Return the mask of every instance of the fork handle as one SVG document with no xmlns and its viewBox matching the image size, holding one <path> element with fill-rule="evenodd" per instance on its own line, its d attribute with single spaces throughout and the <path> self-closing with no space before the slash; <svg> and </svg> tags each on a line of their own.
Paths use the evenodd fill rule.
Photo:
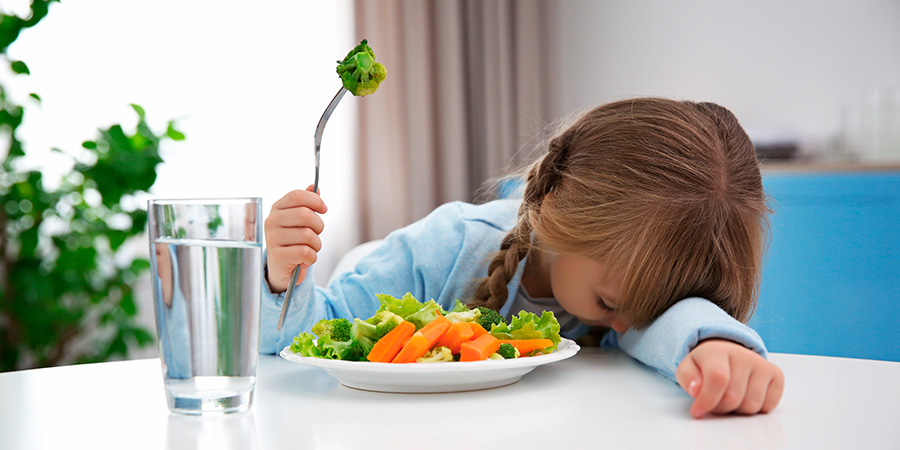
<svg viewBox="0 0 900 450">
<path fill-rule="evenodd" d="M 294 268 L 294 269 L 288 286 L 285 293 L 283 304 L 277 325 L 277 330 L 281 330 L 287 313 L 289 304 L 291 299 L 292 293 L 298 277 L 300 269 L 300 264 Z"/>
<path fill-rule="evenodd" d="M 315 164 L 315 171 L 314 192 L 318 193 L 319 175 L 319 160 L 321 143 L 326 123 L 342 98 L 349 91 L 345 88 L 341 87 L 324 111 L 316 127 L 314 138 Z"/>
<path fill-rule="evenodd" d="M 314 139 L 315 163 L 315 177 L 313 191 L 318 193 L 320 148 L 325 126 L 328 120 L 338 104 L 348 90 L 342 86 L 333 98 L 323 113 L 316 127 Z M 288 286 L 286 290 L 282 307 L 277 326 L 277 330 L 281 331 L 291 301 L 292 293 L 300 271 L 300 267 L 298 264 L 294 269 Z"/>
</svg>

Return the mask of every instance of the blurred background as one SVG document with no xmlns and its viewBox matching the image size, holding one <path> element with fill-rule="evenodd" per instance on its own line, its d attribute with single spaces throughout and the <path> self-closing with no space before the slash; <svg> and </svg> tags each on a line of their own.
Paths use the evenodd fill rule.
<svg viewBox="0 0 900 450">
<path fill-rule="evenodd" d="M 90 0 L 55 2 L 0 0 L 4 34 L 17 23 L 22 32 L 11 37 L 0 72 L 5 115 L 0 123 L 0 157 L 7 157 L 0 186 L 4 233 L 0 327 L 0 370 L 156 355 L 149 273 L 140 261 L 148 258 L 146 236 L 138 229 L 149 197 L 262 196 L 265 215 L 280 196 L 313 183 L 313 129 L 340 84 L 333 67 L 360 39 L 367 38 L 389 75 L 375 96 L 344 99 L 329 122 L 322 146 L 322 193 L 329 207 L 315 281 L 323 284 L 340 256 L 355 246 L 417 220 L 445 201 L 473 199 L 483 182 L 529 160 L 542 142 L 569 118 L 602 103 L 641 95 L 719 102 L 734 111 L 751 136 L 763 161 L 767 189 L 774 198 L 773 238 L 754 325 L 774 351 L 900 360 L 900 181 L 900 3 L 890 0 L 780 2 L 523 0 L 460 1 L 344 0 L 324 2 L 262 1 Z M 82 248 L 105 249 L 88 255 L 100 274 L 117 279 L 79 303 L 63 291 L 13 289 L 14 267 L 32 267 L 30 285 L 54 283 L 59 256 Z M 106 185 L 120 185 L 90 170 L 116 152 L 116 142 L 126 142 L 124 153 L 153 153 L 144 183 L 107 201 Z M 83 213 L 110 226 L 85 238 L 51 239 L 78 228 L 41 219 L 50 216 L 72 218 Z M 127 174 L 136 163 L 125 157 L 102 170 Z M 34 173 L 41 173 L 42 201 L 33 193 Z M 32 6 L 46 9 L 46 15 L 31 24 Z M 848 334 L 868 339 L 849 346 Z"/>
</svg>

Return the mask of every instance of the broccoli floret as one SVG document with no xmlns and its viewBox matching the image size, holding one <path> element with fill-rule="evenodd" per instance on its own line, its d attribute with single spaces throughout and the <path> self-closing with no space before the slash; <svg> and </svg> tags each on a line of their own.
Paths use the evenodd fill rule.
<svg viewBox="0 0 900 450">
<path fill-rule="evenodd" d="M 465 322 L 478 323 L 481 316 L 481 311 L 477 309 L 472 309 L 470 310 L 453 312 L 446 314 L 446 318 L 451 322 Z"/>
<path fill-rule="evenodd" d="M 350 333 L 351 341 L 354 345 L 354 350 L 362 360 L 364 359 L 380 337 L 377 331 L 377 326 L 355 317 Z"/>
<path fill-rule="evenodd" d="M 481 316 L 477 322 L 489 332 L 494 324 L 501 324 L 505 325 L 506 323 L 505 319 L 496 311 L 486 307 L 480 306 L 475 309 L 480 310 Z"/>
<path fill-rule="evenodd" d="M 350 51 L 343 60 L 337 61 L 338 65 L 336 70 L 342 81 L 344 87 L 355 96 L 365 96 L 373 93 L 378 89 L 379 85 L 386 77 L 386 68 L 381 64 L 375 62 L 375 54 L 364 38 L 360 44 Z"/>
<path fill-rule="evenodd" d="M 499 348 L 495 354 L 499 355 L 504 359 L 512 359 L 520 357 L 520 352 L 512 345 L 508 343 L 502 343 Z"/>
<path fill-rule="evenodd" d="M 347 319 L 339 318 L 337 319 L 322 319 L 313 326 L 310 333 L 302 332 L 295 338 L 291 346 L 291 351 L 306 357 L 316 357 L 330 359 L 355 360 L 359 359 L 355 345 L 350 338 L 351 325 Z"/>
<path fill-rule="evenodd" d="M 347 319 L 343 318 L 339 318 L 335 319 L 322 319 L 313 326 L 311 332 L 320 337 L 327 336 L 333 341 L 338 342 L 345 342 L 350 340 L 351 323 Z"/>
<path fill-rule="evenodd" d="M 454 360 L 454 356 L 449 348 L 443 346 L 439 346 L 430 350 L 424 355 L 416 360 L 417 363 L 453 362 Z"/>
<path fill-rule="evenodd" d="M 403 318 L 389 311 L 379 311 L 376 315 L 366 320 L 355 318 L 350 329 L 350 334 L 351 349 L 355 358 L 359 360 L 364 360 L 376 342 L 402 322 Z"/>
<path fill-rule="evenodd" d="M 374 316 L 364 321 L 375 326 L 374 340 L 376 341 L 392 330 L 404 320 L 401 316 L 390 311 L 382 310 L 377 312 Z"/>
</svg>

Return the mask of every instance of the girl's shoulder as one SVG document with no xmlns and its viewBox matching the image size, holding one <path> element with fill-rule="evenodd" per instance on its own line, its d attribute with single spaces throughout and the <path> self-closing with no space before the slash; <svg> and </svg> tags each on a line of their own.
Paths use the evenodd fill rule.
<svg viewBox="0 0 900 450">
<path fill-rule="evenodd" d="M 475 204 L 459 201 L 447 203 L 435 209 L 429 217 L 430 220 L 441 221 L 468 222 L 480 225 L 486 225 L 501 230 L 508 230 L 512 228 L 516 220 L 521 199 L 501 199 L 479 204 Z"/>
<path fill-rule="evenodd" d="M 493 249 L 498 246 L 503 236 L 515 225 L 519 202 L 515 200 L 497 200 L 482 204 L 475 204 L 457 201 L 444 204 L 438 207 L 425 217 L 412 224 L 391 233 L 385 239 L 389 247 L 421 249 L 431 252 L 441 249 L 442 254 L 453 255 L 471 252 L 473 247 L 484 247 Z"/>
</svg>

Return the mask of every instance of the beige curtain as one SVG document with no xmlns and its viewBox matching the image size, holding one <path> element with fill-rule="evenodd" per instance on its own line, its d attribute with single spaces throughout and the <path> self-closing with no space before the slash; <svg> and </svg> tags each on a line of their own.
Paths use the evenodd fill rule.
<svg viewBox="0 0 900 450">
<path fill-rule="evenodd" d="M 548 111 L 549 69 L 546 37 L 551 34 L 548 6 L 539 0 L 438 1 L 406 0 L 356 0 L 353 8 L 357 39 L 368 38 L 378 60 L 387 66 L 388 76 L 377 93 L 360 102 L 359 193 L 363 240 L 377 239 L 426 215 L 437 206 L 451 200 L 470 200 L 483 181 L 498 175 L 522 157 L 519 149 L 533 146 L 550 120 Z"/>
</svg>

